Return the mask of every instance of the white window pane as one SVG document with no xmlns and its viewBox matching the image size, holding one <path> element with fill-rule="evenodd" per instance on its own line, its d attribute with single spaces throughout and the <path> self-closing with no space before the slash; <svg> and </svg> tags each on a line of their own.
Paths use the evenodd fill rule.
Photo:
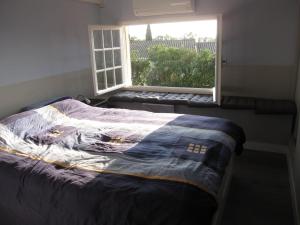
<svg viewBox="0 0 300 225">
<path fill-rule="evenodd" d="M 106 68 L 110 68 L 114 66 L 113 63 L 113 54 L 112 50 L 107 50 L 109 51 L 105 51 L 105 58 L 106 64 Z"/>
<path fill-rule="evenodd" d="M 107 48 L 112 48 L 112 43 L 111 30 L 105 30 L 103 31 L 104 39 L 104 47 Z"/>
<path fill-rule="evenodd" d="M 102 51 L 97 51 L 99 52 L 95 52 L 95 53 L 96 69 L 99 70 L 106 68 L 104 66 L 104 55 Z"/>
<path fill-rule="evenodd" d="M 112 31 L 113 39 L 113 47 L 120 47 L 120 31 L 118 30 L 114 30 Z"/>
<path fill-rule="evenodd" d="M 106 89 L 105 73 L 106 72 L 99 72 L 98 71 L 97 76 L 98 90 L 102 90 Z"/>
<path fill-rule="evenodd" d="M 121 57 L 122 49 L 123 42 L 121 42 L 121 33 L 122 31 L 117 28 L 113 28 L 110 30 L 106 27 L 99 28 L 92 31 L 92 35 L 93 47 L 92 51 L 94 58 L 95 71 L 94 76 L 98 93 L 102 93 L 106 89 L 114 87 L 123 83 L 123 73 L 122 62 L 123 58 Z"/>
<path fill-rule="evenodd" d="M 107 74 L 107 85 L 108 87 L 112 87 L 115 86 L 114 75 L 114 71 L 112 70 L 110 70 L 106 72 Z"/>
<path fill-rule="evenodd" d="M 98 30 L 93 32 L 94 40 L 94 48 L 97 49 L 102 49 L 103 47 L 102 31 L 103 30 Z"/>
<path fill-rule="evenodd" d="M 121 66 L 121 50 L 114 50 L 114 60 L 115 66 Z"/>
<path fill-rule="evenodd" d="M 122 71 L 121 67 L 120 69 L 116 69 L 115 72 L 116 84 L 118 85 L 123 83 Z"/>
</svg>

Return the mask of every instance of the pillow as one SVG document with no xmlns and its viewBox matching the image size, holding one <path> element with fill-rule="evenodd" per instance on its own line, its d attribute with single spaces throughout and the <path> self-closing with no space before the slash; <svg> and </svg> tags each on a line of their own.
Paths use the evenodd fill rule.
<svg viewBox="0 0 300 225">
<path fill-rule="evenodd" d="M 65 96 L 63 97 L 59 97 L 53 98 L 43 101 L 27 106 L 22 108 L 20 111 L 21 112 L 27 111 L 39 108 L 52 104 L 56 102 L 62 101 L 67 99 L 71 99 L 73 98 L 69 96 Z"/>
</svg>

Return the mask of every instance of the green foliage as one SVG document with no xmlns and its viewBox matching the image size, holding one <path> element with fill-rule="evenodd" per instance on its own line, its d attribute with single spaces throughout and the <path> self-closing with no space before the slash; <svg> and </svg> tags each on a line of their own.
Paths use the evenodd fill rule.
<svg viewBox="0 0 300 225">
<path fill-rule="evenodd" d="M 215 73 L 215 62 L 214 55 L 208 50 L 204 50 L 199 53 L 192 50 L 180 48 L 174 48 L 163 46 L 154 46 L 148 50 L 149 55 L 149 59 L 145 60 L 138 59 L 137 55 L 134 51 L 132 54 L 132 79 L 134 85 L 160 86 L 177 87 L 209 88 L 214 87 Z"/>
<path fill-rule="evenodd" d="M 148 60 L 142 60 L 137 57 L 137 52 L 133 51 L 131 53 L 131 61 L 132 79 L 132 84 L 135 85 L 141 86 L 146 85 L 146 78 L 150 68 L 150 61 Z"/>
</svg>

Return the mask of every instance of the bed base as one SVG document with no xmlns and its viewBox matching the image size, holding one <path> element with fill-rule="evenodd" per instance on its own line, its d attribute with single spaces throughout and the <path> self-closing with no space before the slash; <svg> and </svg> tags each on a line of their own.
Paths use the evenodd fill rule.
<svg viewBox="0 0 300 225">
<path fill-rule="evenodd" d="M 220 190 L 217 197 L 218 201 L 218 209 L 214 215 L 212 225 L 220 225 L 222 220 L 224 210 L 226 203 L 228 192 L 229 190 L 232 177 L 234 164 L 235 158 L 235 154 L 233 154 L 230 161 L 228 166 L 227 167 L 223 180 L 221 185 Z"/>
</svg>

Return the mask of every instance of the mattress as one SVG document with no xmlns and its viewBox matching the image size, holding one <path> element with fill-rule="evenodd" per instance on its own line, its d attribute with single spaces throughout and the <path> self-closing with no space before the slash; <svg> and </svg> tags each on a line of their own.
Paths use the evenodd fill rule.
<svg viewBox="0 0 300 225">
<path fill-rule="evenodd" d="M 67 99 L 44 107 L 13 115 L 0 121 L 0 216 L 2 225 L 39 225 L 43 224 L 56 225 L 143 225 L 210 224 L 218 205 L 217 197 L 223 177 L 232 154 L 241 154 L 245 138 L 243 130 L 235 124 L 225 119 L 179 114 L 163 114 L 140 111 L 92 107 L 75 100 Z"/>
</svg>

